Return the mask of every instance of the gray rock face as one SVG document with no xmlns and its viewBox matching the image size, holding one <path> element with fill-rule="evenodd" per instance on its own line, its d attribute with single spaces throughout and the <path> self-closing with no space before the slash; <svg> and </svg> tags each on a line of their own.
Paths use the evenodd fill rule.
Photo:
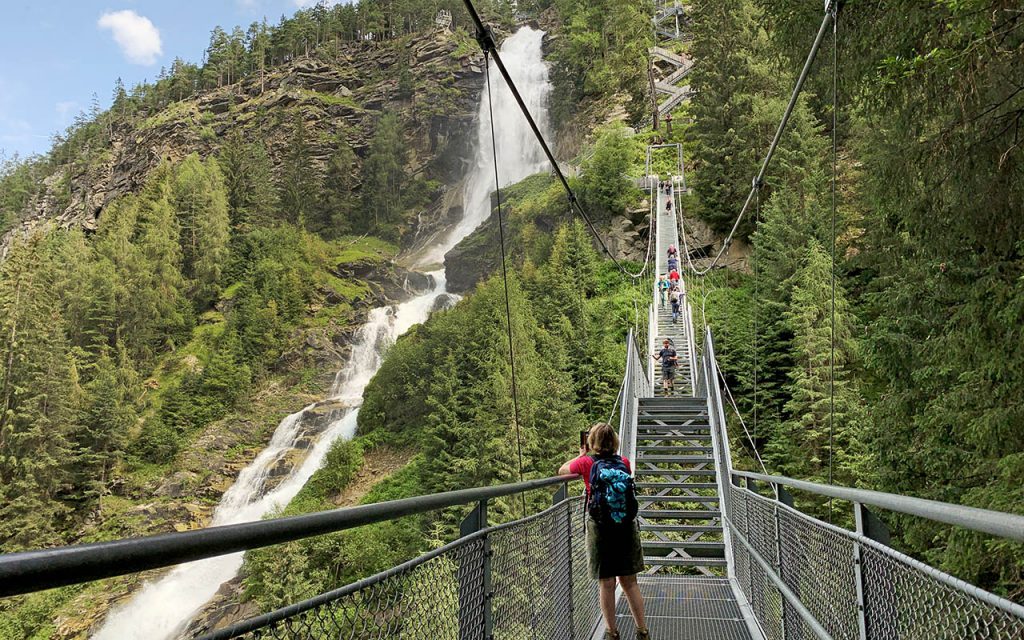
<svg viewBox="0 0 1024 640">
<path fill-rule="evenodd" d="M 204 92 L 154 113 L 140 114 L 130 124 L 118 123 L 111 128 L 105 152 L 85 169 L 71 169 L 72 165 L 59 166 L 44 182 L 44 189 L 19 216 L 19 223 L 0 238 L 0 260 L 5 256 L 13 239 L 47 228 L 81 228 L 94 231 L 105 207 L 114 199 L 140 190 L 150 172 L 163 160 L 178 161 L 194 151 L 204 158 L 217 152 L 228 134 L 238 131 L 246 141 L 262 140 L 276 168 L 284 154 L 290 137 L 292 113 L 297 111 L 305 119 L 314 160 L 325 163 L 332 154 L 337 136 L 342 134 L 358 156 L 364 156 L 381 111 L 395 112 L 409 125 L 405 132 L 411 159 L 409 171 L 445 183 L 456 183 L 468 158 L 478 93 L 482 85 L 482 54 L 475 48 L 466 54 L 453 55 L 460 44 L 451 33 L 437 32 L 421 35 L 400 51 L 390 43 L 358 42 L 342 44 L 330 60 L 305 56 L 268 71 L 262 78 L 256 73 L 235 84 Z M 392 68 L 402 55 L 415 65 L 420 81 L 410 99 L 398 99 Z M 422 106 L 430 100 L 429 90 L 440 84 L 454 88 L 453 108 L 441 115 L 422 118 Z M 420 222 L 428 226 L 449 212 L 435 202 L 424 209 Z"/>
<path fill-rule="evenodd" d="M 612 219 L 604 239 L 609 251 L 618 259 L 632 260 L 642 262 L 647 254 L 648 240 L 648 224 L 636 225 L 628 218 L 623 216 L 618 216 Z"/>
</svg>

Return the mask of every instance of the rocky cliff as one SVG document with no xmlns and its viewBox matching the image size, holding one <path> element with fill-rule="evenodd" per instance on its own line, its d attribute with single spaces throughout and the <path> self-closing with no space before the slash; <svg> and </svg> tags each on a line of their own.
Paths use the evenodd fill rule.
<svg viewBox="0 0 1024 640">
<path fill-rule="evenodd" d="M 46 226 L 95 228 L 106 205 L 120 196 L 139 190 L 150 171 L 165 159 L 178 160 L 196 151 L 203 157 L 217 152 L 229 133 L 239 132 L 245 140 L 263 139 L 274 166 L 280 166 L 295 113 L 305 121 L 313 156 L 319 162 L 325 162 L 340 138 L 345 140 L 361 159 L 380 115 L 385 112 L 397 113 L 404 125 L 410 173 L 448 185 L 459 181 L 470 153 L 472 123 L 483 78 L 483 58 L 478 46 L 464 33 L 440 29 L 401 41 L 344 43 L 335 51 L 300 57 L 267 72 L 262 78 L 256 73 L 236 83 L 173 102 L 154 114 L 138 113 L 114 120 L 105 137 L 106 147 L 91 152 L 92 161 L 63 163 L 53 167 L 40 194 L 31 200 L 15 226 L 0 241 L 0 257 L 4 256 L 13 238 Z M 433 202 L 419 218 L 419 224 L 427 228 L 448 216 L 441 187 Z M 411 86 L 400 87 L 398 68 L 414 70 Z"/>
</svg>

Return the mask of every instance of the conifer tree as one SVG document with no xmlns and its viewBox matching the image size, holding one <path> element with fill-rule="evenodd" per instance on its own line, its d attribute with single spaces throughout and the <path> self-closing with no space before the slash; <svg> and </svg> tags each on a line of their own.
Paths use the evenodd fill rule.
<svg viewBox="0 0 1024 640">
<path fill-rule="evenodd" d="M 858 446 L 863 411 L 859 394 L 847 374 L 853 348 L 849 309 L 841 286 L 835 290 L 835 358 L 833 363 L 831 313 L 832 306 L 831 265 L 829 256 L 817 241 L 812 239 L 801 249 L 801 264 L 792 278 L 792 302 L 783 317 L 792 335 L 792 357 L 794 365 L 790 370 L 785 410 L 788 417 L 768 448 L 769 459 L 780 474 L 816 482 L 827 482 L 829 478 L 830 432 L 831 428 L 833 481 L 839 484 L 849 484 L 855 481 L 852 470 L 860 461 L 861 453 Z M 830 391 L 833 364 L 835 377 Z M 834 390 L 834 417 L 832 398 Z"/>
<path fill-rule="evenodd" d="M 244 231 L 255 225 L 270 225 L 279 209 L 278 195 L 270 161 L 264 144 L 261 140 L 246 144 L 239 131 L 235 130 L 230 134 L 220 152 L 218 164 L 222 171 L 227 192 L 229 214 L 231 225 Z"/>
<path fill-rule="evenodd" d="M 405 167 L 406 153 L 400 124 L 396 115 L 388 113 L 381 117 L 371 142 L 368 155 L 363 165 L 363 175 L 361 188 L 364 228 L 374 231 L 400 222 L 403 209 L 403 191 L 406 181 Z"/>
<path fill-rule="evenodd" d="M 229 234 L 228 203 L 223 177 L 215 160 L 211 158 L 203 163 L 195 153 L 184 159 L 175 169 L 171 196 L 178 218 L 181 234 L 183 274 L 192 281 L 192 299 L 198 309 L 205 308 L 218 298 L 221 290 L 221 277 L 227 261 Z"/>
<path fill-rule="evenodd" d="M 13 249 L 0 267 L 0 401 L 0 545 L 7 551 L 44 546 L 59 541 L 60 519 L 68 510 L 57 495 L 68 482 L 67 465 L 70 449 L 66 433 L 74 417 L 73 399 L 77 396 L 77 377 L 64 332 L 59 302 L 53 295 L 56 277 L 53 258 L 45 238 L 37 235 Z"/>
<path fill-rule="evenodd" d="M 355 208 L 356 200 L 353 190 L 355 186 L 355 171 L 356 155 L 343 137 L 337 144 L 336 150 L 328 161 L 320 207 L 314 229 L 328 237 L 343 235 L 352 229 L 352 217 Z"/>
<path fill-rule="evenodd" d="M 79 422 L 74 438 L 77 449 L 75 469 L 75 483 L 79 486 L 84 498 L 91 500 L 101 500 L 106 493 L 111 475 L 127 444 L 130 432 L 138 421 L 142 388 L 139 377 L 123 345 L 118 342 L 113 356 L 108 352 L 103 352 L 92 367 L 91 380 L 84 385 L 83 392 L 84 401 L 80 411 Z"/>
<path fill-rule="evenodd" d="M 313 216 L 317 205 L 317 198 L 322 186 L 321 172 L 313 160 L 305 122 L 300 112 L 296 112 L 293 122 L 292 135 L 282 166 L 279 187 L 280 211 L 284 219 L 301 227 L 306 226 Z"/>
</svg>

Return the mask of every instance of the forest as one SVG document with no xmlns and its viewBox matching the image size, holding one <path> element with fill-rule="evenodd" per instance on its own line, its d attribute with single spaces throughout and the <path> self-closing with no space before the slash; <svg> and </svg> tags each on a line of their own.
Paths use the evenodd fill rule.
<svg viewBox="0 0 1024 640">
<path fill-rule="evenodd" d="M 923 3 L 892 12 L 887 2 L 844 2 L 835 46 L 826 39 L 757 201 L 738 229 L 749 267 L 687 277 L 699 322 L 712 328 L 720 361 L 752 439 L 734 437 L 735 464 L 753 470 L 755 448 L 771 473 L 1024 514 L 1024 507 L 1024 172 L 1020 132 L 1024 106 L 1024 11 L 1004 0 Z M 138 192 L 105 206 L 97 229 L 42 231 L 12 245 L 0 268 L 0 550 L 6 552 L 170 530 L 173 517 L 140 522 L 133 507 L 147 501 L 155 479 L 184 468 L 205 435 L 232 421 L 273 422 L 294 409 L 266 399 L 283 388 L 281 403 L 321 392 L 323 367 L 304 345 L 310 331 L 351 332 L 376 296 L 374 284 L 350 270 L 368 264 L 386 273 L 410 236 L 411 222 L 441 190 L 435 181 L 411 170 L 405 146 L 414 123 L 382 108 L 365 150 L 339 141 L 327 160 L 314 157 L 303 119 L 282 111 L 275 129 L 289 142 L 274 159 L 265 144 L 230 133 L 216 140 L 216 152 L 161 163 Z M 521 415 L 513 419 L 503 291 L 492 228 L 467 240 L 491 264 L 475 291 L 399 339 L 365 392 L 356 439 L 334 445 L 324 464 L 282 515 L 333 508 L 373 455 L 388 451 L 402 461 L 358 499 L 365 503 L 518 479 L 516 442 L 522 442 L 525 478 L 548 477 L 572 451 L 577 430 L 609 415 L 621 380 L 625 335 L 649 297 L 645 287 L 622 277 L 598 251 L 552 177 L 540 174 L 502 191 L 511 246 L 509 287 Z M 672 134 L 651 131 L 646 51 L 652 44 L 649 2 L 539 0 L 520 3 L 520 11 L 556 25 L 548 54 L 554 88 L 550 108 L 560 140 L 584 139 L 569 162 L 581 169 L 570 182 L 602 231 L 618 215 L 643 224 L 645 195 L 631 185 L 643 171 L 643 149 L 656 136 L 684 145 L 690 193 L 682 198 L 683 224 L 705 223 L 721 238 L 730 229 L 770 143 L 821 17 L 819 4 L 784 0 L 691 0 L 688 4 L 693 100 L 676 109 Z M 115 90 L 110 110 L 95 108 L 59 137 L 46 157 L 7 160 L 0 171 L 0 233 L 14 227 L 58 168 L 101 162 L 113 131 L 167 113 L 185 99 L 267 74 L 302 57 L 330 58 L 343 42 L 371 40 L 385 47 L 432 28 L 437 9 L 449 9 L 465 48 L 472 45 L 461 3 L 453 0 L 365 0 L 355 4 L 317 5 L 278 22 L 215 30 L 200 65 L 178 60 L 154 83 Z M 243 595 L 262 611 L 348 583 L 452 539 L 461 513 L 449 512 L 310 539 L 246 555 Z M 929 564 L 1016 600 L 1024 598 L 1024 547 L 893 515 L 894 545 Z M 0 638 L 56 638 L 52 619 L 98 591 L 70 588 L 0 603 Z M 504 2 L 483 3 L 488 18 L 508 28 L 515 18 Z M 242 459 L 266 436 L 252 431 L 231 451 Z M 498 501 L 493 520 L 516 518 L 520 504 Z M 409 68 L 394 67 L 396 84 L 410 91 Z M 807 509 L 831 517 L 824 503 L 807 501 Z"/>
</svg>

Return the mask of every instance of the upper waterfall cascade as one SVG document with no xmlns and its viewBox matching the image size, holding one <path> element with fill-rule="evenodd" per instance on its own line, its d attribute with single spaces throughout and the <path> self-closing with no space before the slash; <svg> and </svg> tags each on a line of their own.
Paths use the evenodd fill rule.
<svg viewBox="0 0 1024 640">
<path fill-rule="evenodd" d="M 328 427 L 320 432 L 301 464 L 295 465 L 277 485 L 270 489 L 267 481 L 271 470 L 306 440 L 311 429 L 302 416 L 318 402 L 282 419 L 266 448 L 240 474 L 214 511 L 211 527 L 259 520 L 288 504 L 322 464 L 331 445 L 339 439 L 346 440 L 355 435 L 359 407 L 365 388 L 380 367 L 388 347 L 414 325 L 423 322 L 447 295 L 445 269 L 430 272 L 432 284 L 429 290 L 401 304 L 372 309 L 355 342 L 349 362 L 337 375 L 328 400 L 339 401 L 345 408 L 336 410 Z M 195 615 L 242 566 L 243 554 L 237 553 L 179 565 L 164 576 L 145 585 L 126 602 L 112 610 L 102 627 L 91 637 L 95 640 L 166 640 L 180 635 Z M 485 90 L 480 99 L 475 161 L 467 177 L 462 220 L 427 252 L 420 264 L 439 264 L 446 253 L 491 216 L 490 195 L 494 187 L 494 160 L 490 132 L 490 112 Z M 503 187 L 545 169 L 545 157 L 533 138 L 527 122 L 512 99 L 492 61 L 491 70 L 497 152 Z M 512 70 L 515 82 L 541 126 L 547 129 L 546 103 L 551 87 L 540 47 L 545 33 L 525 26 L 503 42 L 500 54 Z"/>
</svg>

